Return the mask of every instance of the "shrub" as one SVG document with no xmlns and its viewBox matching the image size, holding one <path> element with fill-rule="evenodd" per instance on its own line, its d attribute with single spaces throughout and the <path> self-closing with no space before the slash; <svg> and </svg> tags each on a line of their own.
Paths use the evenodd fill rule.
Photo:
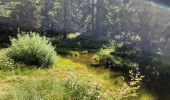
<svg viewBox="0 0 170 100">
<path fill-rule="evenodd" d="M 103 49 L 101 50 L 100 51 L 100 52 L 96 54 L 92 57 L 92 64 L 95 65 L 107 65 L 105 64 L 109 61 L 107 60 L 111 60 L 112 55 L 111 57 L 110 53 L 113 52 L 109 49 Z"/>
<path fill-rule="evenodd" d="M 130 75 L 131 79 L 128 84 L 126 83 L 122 84 L 124 85 L 119 88 L 114 91 L 116 91 L 116 95 L 115 96 L 117 100 L 120 100 L 131 97 L 137 97 L 138 94 L 137 91 L 141 86 L 140 84 L 144 77 L 145 76 L 142 76 L 138 71 L 137 73 L 131 70 L 129 72 L 129 77 Z M 123 78 L 122 76 L 123 80 L 125 80 L 124 76 Z"/>
<path fill-rule="evenodd" d="M 74 76 L 72 76 L 68 78 L 65 84 L 65 86 L 67 93 L 71 96 L 73 100 L 104 100 L 105 96 L 105 92 L 103 91 L 102 90 L 99 84 L 97 84 L 91 81 L 94 81 L 92 80 L 78 80 L 78 78 Z"/>
<path fill-rule="evenodd" d="M 15 38 L 11 39 L 11 43 L 12 45 L 10 49 L 8 50 L 7 55 L 7 56 L 12 59 L 16 62 L 19 63 L 23 63 L 27 65 L 35 65 L 39 67 L 46 67 L 51 66 L 54 62 L 56 54 L 56 51 L 55 53 L 54 48 L 51 44 L 47 39 L 46 37 L 39 37 L 41 36 L 37 33 L 33 32 L 26 33 L 22 32 L 21 34 L 18 34 L 17 39 Z"/>
<path fill-rule="evenodd" d="M 116 47 L 117 47 L 115 43 L 110 43 L 109 45 L 105 45 L 100 51 L 93 56 L 92 60 L 92 64 L 97 65 L 105 65 L 110 61 L 114 59 L 112 55 L 110 54 L 113 52 L 114 52 Z"/>
<path fill-rule="evenodd" d="M 110 41 L 110 43 L 103 46 L 103 47 L 93 58 L 93 60 L 94 64 L 105 65 L 110 68 L 112 68 L 120 70 L 127 70 L 126 73 L 128 73 L 128 69 L 137 69 L 138 65 L 138 63 L 136 61 L 136 56 L 138 56 L 139 55 L 141 51 L 138 46 L 138 45 L 140 41 L 140 37 L 134 33 L 129 33 L 130 32 L 126 33 L 121 33 L 115 36 L 114 39 L 115 40 Z"/>
</svg>

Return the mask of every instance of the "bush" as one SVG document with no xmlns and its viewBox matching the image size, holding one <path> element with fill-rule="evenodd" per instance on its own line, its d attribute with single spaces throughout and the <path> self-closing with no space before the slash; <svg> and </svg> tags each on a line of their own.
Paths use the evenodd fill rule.
<svg viewBox="0 0 170 100">
<path fill-rule="evenodd" d="M 106 93 L 103 91 L 102 90 L 99 84 L 97 84 L 91 81 L 94 81 L 92 80 L 78 80 L 78 78 L 74 76 L 70 76 L 72 77 L 68 78 L 65 84 L 65 86 L 67 93 L 71 96 L 73 100 L 104 100 L 106 97 Z"/>
<path fill-rule="evenodd" d="M 104 49 L 100 50 L 100 52 L 95 54 L 92 58 L 92 64 L 95 65 L 101 65 L 99 66 L 107 65 L 105 64 L 109 61 L 107 60 L 111 60 L 111 55 L 110 54 L 112 51 L 112 49 Z"/>
<path fill-rule="evenodd" d="M 121 70 L 136 69 L 138 67 L 138 63 L 136 61 L 136 56 L 138 56 L 139 55 L 141 51 L 139 47 L 138 46 L 140 42 L 140 36 L 139 36 L 134 33 L 129 33 L 129 32 L 127 33 L 121 33 L 115 36 L 113 41 L 112 39 L 110 42 L 110 43 L 107 44 L 103 46 L 103 47 L 93 58 L 94 65 L 95 64 L 99 64 L 106 65 L 107 67 L 116 69 Z M 128 72 L 127 70 L 126 72 Z"/>
<path fill-rule="evenodd" d="M 33 32 L 26 33 L 22 32 L 21 34 L 18 34 L 17 39 L 15 38 L 11 39 L 11 43 L 12 45 L 10 49 L 8 50 L 7 55 L 7 56 L 12 59 L 16 62 L 19 63 L 23 63 L 27 65 L 35 65 L 39 67 L 46 67 L 51 66 L 54 62 L 56 54 L 56 51 L 55 53 L 54 48 L 51 44 L 47 39 L 46 37 L 39 37 L 41 36 L 37 33 Z"/>
<path fill-rule="evenodd" d="M 100 51 L 93 56 L 92 60 L 92 64 L 95 65 L 103 65 L 101 66 L 105 65 L 112 60 L 114 60 L 113 56 L 110 54 L 116 50 L 114 49 L 118 47 L 117 46 L 115 43 L 110 43 L 108 46 L 108 44 L 102 47 L 104 48 L 100 49 Z"/>
</svg>

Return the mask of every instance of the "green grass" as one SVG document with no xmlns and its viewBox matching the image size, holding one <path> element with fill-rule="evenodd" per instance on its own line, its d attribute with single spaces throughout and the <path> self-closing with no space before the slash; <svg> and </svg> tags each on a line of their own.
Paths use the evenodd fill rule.
<svg viewBox="0 0 170 100">
<path fill-rule="evenodd" d="M 7 50 L 8 49 L 0 49 L 0 57 L 2 57 L 4 55 Z"/>
<path fill-rule="evenodd" d="M 120 76 L 120 74 L 118 73 L 113 72 L 107 69 L 91 67 L 89 64 L 92 54 L 90 56 L 86 55 L 78 57 L 80 58 L 74 57 L 67 58 L 63 57 L 59 57 L 61 56 L 56 57 L 57 60 L 52 68 L 46 69 L 37 68 L 31 69 L 33 68 L 28 68 L 24 65 L 20 65 L 20 68 L 16 69 L 12 71 L 2 72 L 0 72 L 0 97 L 2 97 L 6 98 L 10 95 L 16 96 L 16 98 L 19 98 L 19 95 L 17 91 L 24 89 L 25 89 L 32 92 L 30 93 L 38 93 L 38 95 L 32 94 L 28 94 L 30 95 L 29 100 L 33 100 L 35 99 L 30 97 L 33 96 L 37 96 L 42 98 L 46 98 L 42 95 L 42 93 L 46 93 L 52 95 L 51 97 L 52 98 L 53 94 L 51 94 L 51 92 L 47 93 L 52 88 L 52 93 L 54 90 L 54 95 L 60 95 L 59 98 L 60 100 L 60 96 L 65 95 L 63 91 L 58 91 L 58 88 L 61 88 L 60 85 L 56 85 L 60 82 L 64 81 L 68 76 L 73 75 L 77 76 L 80 80 L 85 80 L 89 78 L 100 85 L 103 91 L 107 91 L 110 90 L 108 94 L 110 95 L 110 94 L 114 97 L 115 92 L 114 89 L 117 89 L 121 87 L 124 82 Z M 54 79 L 54 83 L 57 82 L 56 84 L 47 83 L 44 84 L 49 84 L 53 86 L 51 87 L 47 86 L 46 91 L 47 92 L 41 91 L 43 92 L 33 89 L 35 88 L 35 84 L 38 84 L 45 80 L 48 79 L 52 79 L 52 83 Z M 150 98 L 150 94 L 143 94 L 145 95 L 140 95 L 140 97 L 145 98 Z M 42 89 L 44 85 L 40 83 L 39 88 Z M 0 51 L 0 54 L 5 52 L 5 50 L 1 50 L 3 51 Z M 15 92 L 11 93 L 11 90 L 15 90 Z M 18 100 L 22 100 L 22 96 L 21 99 L 15 99 Z M 27 94 L 28 93 L 24 94 L 23 92 L 23 96 Z M 13 94 L 17 93 L 17 95 Z M 50 100 L 54 100 L 54 99 L 50 99 Z"/>
<path fill-rule="evenodd" d="M 62 93 L 64 93 L 61 85 L 56 81 L 48 78 L 49 79 L 37 80 L 25 80 L 20 83 L 14 88 L 10 92 L 8 95 L 3 97 L 3 99 L 12 100 L 40 100 L 50 100 L 48 99 L 52 100 L 52 97 L 54 100 L 54 96 L 57 100 L 61 100 L 62 98 Z"/>
<path fill-rule="evenodd" d="M 88 50 L 76 50 L 69 48 L 71 49 L 67 48 L 61 48 L 57 47 L 56 50 L 58 54 L 64 56 L 77 57 L 81 55 L 85 55 L 88 54 Z"/>
</svg>

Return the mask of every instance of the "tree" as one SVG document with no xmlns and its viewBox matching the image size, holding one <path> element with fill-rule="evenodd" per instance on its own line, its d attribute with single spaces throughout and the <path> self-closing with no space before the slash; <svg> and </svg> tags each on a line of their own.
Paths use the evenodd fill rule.
<svg viewBox="0 0 170 100">
<path fill-rule="evenodd" d="M 43 17 L 41 25 L 42 25 L 41 28 L 43 33 L 51 34 L 51 31 L 53 34 L 54 29 L 52 23 L 53 25 L 51 17 L 49 14 L 49 13 L 52 9 L 54 5 L 53 4 L 53 0 L 48 1 L 50 0 L 44 0 L 44 2 L 41 12 L 41 14 Z"/>
<path fill-rule="evenodd" d="M 71 22 L 70 18 L 71 6 L 71 0 L 64 0 L 64 6 L 63 4 L 64 8 L 63 7 L 64 11 L 64 32 L 65 34 L 69 33 L 70 29 L 70 20 Z"/>
<path fill-rule="evenodd" d="M 36 10 L 37 11 L 36 7 L 31 1 L 27 0 L 22 0 L 20 5 L 19 3 L 14 10 L 13 8 L 13 10 L 11 14 L 11 18 L 12 18 L 14 24 L 14 28 L 17 29 L 19 28 L 20 30 L 25 31 L 32 31 L 37 29 L 38 27 L 38 18 L 37 14 Z"/>
<path fill-rule="evenodd" d="M 96 34 L 100 34 L 104 33 L 105 30 L 104 29 L 105 25 L 104 27 L 105 24 L 107 12 L 106 7 L 104 0 L 97 0 L 96 5 L 96 25 L 95 32 Z"/>
</svg>

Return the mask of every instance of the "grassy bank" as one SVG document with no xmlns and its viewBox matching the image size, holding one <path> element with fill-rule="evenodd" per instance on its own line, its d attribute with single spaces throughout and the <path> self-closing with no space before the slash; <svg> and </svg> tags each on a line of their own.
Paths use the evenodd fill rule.
<svg viewBox="0 0 170 100">
<path fill-rule="evenodd" d="M 0 96 L 2 100 L 10 95 L 14 95 L 15 93 L 16 98 L 17 98 L 19 92 L 20 92 L 23 92 L 17 89 L 24 89 L 27 87 L 32 87 L 33 91 L 35 87 L 34 84 L 38 84 L 47 79 L 51 79 L 46 82 L 50 81 L 52 81 L 51 85 L 48 86 L 49 83 L 43 83 L 48 85 L 47 86 L 46 88 L 45 88 L 43 84 L 38 85 L 41 89 L 45 89 L 49 91 L 49 86 L 56 84 L 61 83 L 66 81 L 68 77 L 72 76 L 76 76 L 78 80 L 82 80 L 84 84 L 84 82 L 89 79 L 93 81 L 95 84 L 99 85 L 102 90 L 102 91 L 106 91 L 103 93 L 107 93 L 108 98 L 112 97 L 114 98 L 115 97 L 117 92 L 115 91 L 120 88 L 121 88 L 124 82 L 121 77 L 119 73 L 113 72 L 112 73 L 109 69 L 97 68 L 89 66 L 88 61 L 90 61 L 90 56 L 87 55 L 86 57 L 84 56 L 80 56 L 80 58 L 78 58 L 60 57 L 60 56 L 56 58 L 57 60 L 53 67 L 54 68 L 46 69 L 34 68 L 32 69 L 26 68 L 25 65 L 20 65 L 20 68 L 16 69 L 12 71 L 2 72 L 0 72 L 0 85 L 1 83 L 0 90 Z M 140 93 L 138 98 L 142 98 L 140 99 L 143 100 L 153 99 L 147 92 L 142 89 L 141 89 L 137 92 Z M 37 92 L 37 90 L 31 92 L 39 93 L 37 94 L 47 93 L 42 91 Z M 62 93 L 67 93 L 64 89 Z M 54 85 L 55 89 L 56 89 L 60 88 L 55 86 Z M 55 91 L 54 89 L 55 92 L 59 93 L 62 91 Z M 4 50 L 1 50 L 1 55 Z M 62 84 L 60 84 L 56 86 L 60 86 Z M 11 100 L 11 97 L 7 99 Z M 16 99 L 18 100 L 22 100 L 24 99 Z M 44 97 L 39 96 L 41 97 L 39 99 Z M 49 99 L 52 100 L 56 100 L 54 99 Z M 12 93 L 10 92 L 13 91 Z M 18 92 L 15 91 L 20 91 Z"/>
</svg>

